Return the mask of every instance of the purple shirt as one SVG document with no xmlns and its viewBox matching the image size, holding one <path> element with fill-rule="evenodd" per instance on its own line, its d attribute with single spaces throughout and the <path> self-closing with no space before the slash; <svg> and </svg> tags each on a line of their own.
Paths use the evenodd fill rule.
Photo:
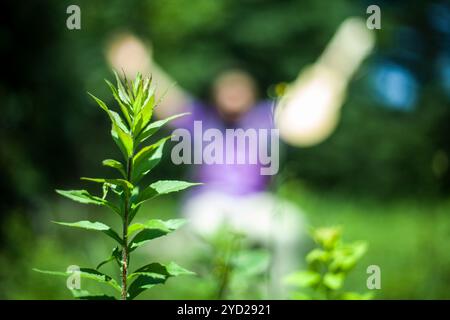
<svg viewBox="0 0 450 320">
<path fill-rule="evenodd" d="M 195 188 L 196 192 L 213 191 L 221 192 L 232 195 L 243 195 L 266 190 L 271 176 L 261 175 L 260 170 L 263 165 L 260 163 L 257 151 L 257 149 L 252 151 L 256 153 L 256 164 L 249 163 L 249 158 L 248 154 L 250 151 L 247 145 L 241 150 L 237 150 L 237 146 L 234 142 L 235 156 L 239 152 L 245 152 L 245 164 L 237 164 L 235 160 L 233 164 L 228 164 L 220 162 L 224 164 L 207 164 L 203 163 L 195 166 L 194 179 L 205 184 L 199 188 Z M 223 135 L 224 150 L 226 145 L 225 132 L 226 129 L 241 129 L 245 130 L 250 129 L 267 129 L 267 141 L 270 142 L 270 130 L 274 128 L 272 104 L 269 100 L 260 102 L 253 107 L 239 119 L 231 124 L 227 124 L 220 116 L 214 108 L 206 106 L 196 100 L 188 106 L 187 110 L 191 114 L 174 121 L 174 125 L 180 128 L 184 128 L 190 131 L 192 139 L 192 144 L 199 142 L 194 140 L 194 121 L 202 121 L 203 134 L 208 128 L 214 128 L 220 130 Z M 203 142 L 202 146 L 202 150 L 208 145 L 215 142 Z M 223 150 L 224 159 L 227 151 Z"/>
</svg>

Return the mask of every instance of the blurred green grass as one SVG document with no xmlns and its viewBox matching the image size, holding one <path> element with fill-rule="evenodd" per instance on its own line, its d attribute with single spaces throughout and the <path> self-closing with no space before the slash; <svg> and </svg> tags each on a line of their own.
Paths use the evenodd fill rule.
<svg viewBox="0 0 450 320">
<path fill-rule="evenodd" d="M 367 266 L 374 264 L 380 266 L 382 289 L 375 292 L 376 299 L 450 299 L 450 293 L 450 201 L 423 201 L 419 199 L 403 199 L 384 203 L 378 200 L 348 198 L 342 195 L 320 193 L 309 190 L 298 183 L 288 183 L 279 188 L 279 195 L 297 204 L 306 217 L 307 225 L 316 227 L 321 226 L 341 225 L 344 229 L 344 239 L 349 241 L 364 240 L 369 244 L 368 252 L 347 280 L 346 289 L 359 292 L 366 292 Z M 64 270 L 70 265 L 93 266 L 109 254 L 112 242 L 101 234 L 73 230 L 50 224 L 49 220 L 74 221 L 84 219 L 105 221 L 117 227 L 114 216 L 101 209 L 74 204 L 54 196 L 34 215 L 16 212 L 11 214 L 2 231 L 6 241 L 0 250 L 0 297 L 4 299 L 67 299 L 72 297 L 65 286 L 65 279 L 41 275 L 31 271 L 33 267 L 54 270 Z M 156 287 L 142 295 L 140 299 L 211 299 L 217 287 L 206 269 L 201 269 L 194 264 L 194 271 L 198 271 L 199 277 L 182 277 L 169 280 L 166 286 Z M 168 236 L 141 250 L 133 263 L 134 267 L 152 261 L 154 256 L 163 261 L 173 261 L 190 268 L 196 258 L 187 241 L 174 241 Z M 176 216 L 180 200 L 174 196 L 160 199 L 145 207 L 138 218 L 142 220 L 156 216 L 166 218 Z M 305 252 L 313 246 L 312 240 L 306 239 L 303 246 Z M 83 288 L 103 289 L 82 280 Z M 111 265 L 103 271 L 117 277 Z M 258 298 L 250 295 L 244 298 Z"/>
</svg>

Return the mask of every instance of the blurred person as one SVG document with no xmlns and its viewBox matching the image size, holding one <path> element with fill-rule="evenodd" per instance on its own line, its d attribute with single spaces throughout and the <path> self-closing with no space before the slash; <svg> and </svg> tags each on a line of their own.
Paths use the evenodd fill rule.
<svg viewBox="0 0 450 320">
<path fill-rule="evenodd" d="M 180 87 L 171 86 L 174 82 L 153 60 L 150 50 L 134 35 L 125 33 L 115 37 L 109 44 L 106 52 L 109 63 L 117 70 L 123 70 L 128 78 L 134 78 L 136 73 L 150 74 L 159 88 L 171 88 L 154 110 L 157 117 L 162 118 L 181 113 L 189 112 L 191 114 L 172 122 L 176 127 L 184 129 L 198 139 L 195 133 L 195 121 L 201 121 L 203 130 L 213 128 L 223 133 L 228 129 L 266 129 L 267 136 L 264 141 L 272 141 L 273 129 L 277 126 L 287 141 L 298 141 L 307 145 L 325 138 L 334 128 L 339 103 L 342 99 L 345 87 L 344 83 L 351 73 L 340 66 L 335 73 L 330 66 L 330 61 L 338 66 L 342 63 L 334 57 L 319 65 L 314 66 L 296 80 L 277 111 L 278 123 L 274 118 L 274 101 L 259 100 L 256 83 L 249 74 L 241 70 L 228 70 L 222 73 L 213 81 L 211 106 L 196 99 Z M 286 291 L 282 283 L 283 277 L 296 268 L 300 260 L 300 241 L 305 228 L 303 215 L 297 207 L 267 191 L 272 176 L 260 174 L 263 164 L 259 160 L 255 163 L 249 163 L 250 153 L 259 151 L 234 144 L 233 156 L 243 155 L 247 162 L 243 164 L 229 163 L 198 164 L 192 168 L 195 181 L 204 182 L 203 186 L 191 192 L 183 207 L 183 212 L 196 233 L 204 237 L 211 237 L 225 224 L 238 232 L 245 234 L 247 238 L 255 243 L 264 245 L 272 250 L 272 263 L 269 282 L 269 295 L 273 298 L 285 297 Z M 319 113 L 305 105 L 312 93 L 319 93 L 318 100 L 323 102 L 323 106 L 318 105 Z M 278 144 L 275 149 L 271 150 L 272 156 L 278 151 Z M 317 84 L 324 92 L 316 92 Z M 357 61 L 352 61 L 353 65 L 358 65 Z M 231 152 L 226 147 L 224 153 Z M 302 102 L 296 104 L 296 99 Z"/>
</svg>

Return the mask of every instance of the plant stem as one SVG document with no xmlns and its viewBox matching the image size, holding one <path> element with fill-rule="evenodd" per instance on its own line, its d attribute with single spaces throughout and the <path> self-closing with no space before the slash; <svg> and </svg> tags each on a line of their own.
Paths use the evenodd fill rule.
<svg viewBox="0 0 450 320">
<path fill-rule="evenodd" d="M 123 234 L 122 257 L 122 300 L 127 300 L 127 286 L 128 264 L 129 263 L 128 258 L 129 254 L 128 249 L 128 235 L 127 237 L 128 232 L 129 208 L 129 196 L 127 193 L 125 196 L 125 206 L 124 210 L 123 229 Z M 129 181 L 131 180 L 132 164 L 132 157 L 128 159 L 127 166 L 127 180 Z"/>
<path fill-rule="evenodd" d="M 231 233 L 231 237 L 227 254 L 225 256 L 225 263 L 223 267 L 224 269 L 221 278 L 220 283 L 217 294 L 217 300 L 223 300 L 227 292 L 228 287 L 231 275 L 233 268 L 231 262 L 234 253 L 235 255 L 239 249 L 239 239 L 235 234 Z"/>
</svg>

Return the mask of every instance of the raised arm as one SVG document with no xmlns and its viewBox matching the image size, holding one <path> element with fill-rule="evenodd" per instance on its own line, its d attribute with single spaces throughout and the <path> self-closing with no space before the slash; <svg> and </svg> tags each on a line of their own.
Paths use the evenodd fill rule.
<svg viewBox="0 0 450 320">
<path fill-rule="evenodd" d="M 285 95 L 280 99 L 275 113 L 277 126 L 280 130 L 281 137 L 290 144 L 298 146 L 310 146 L 319 143 L 328 137 L 334 130 L 339 120 L 340 110 L 345 98 L 347 86 L 349 81 L 361 63 L 371 51 L 374 45 L 374 37 L 371 31 L 367 29 L 365 22 L 358 18 L 349 18 L 343 22 L 323 53 L 313 65 L 302 70 L 296 80 L 289 85 Z"/>
<path fill-rule="evenodd" d="M 155 83 L 158 87 L 159 99 L 162 98 L 159 106 L 154 109 L 158 118 L 164 118 L 176 114 L 186 112 L 189 101 L 189 95 L 172 80 L 153 60 L 151 46 L 146 44 L 135 36 L 129 33 L 125 33 L 116 36 L 107 44 L 105 53 L 110 66 L 118 71 L 123 71 L 128 79 L 134 79 L 137 72 L 147 75 L 151 75 Z"/>
</svg>

